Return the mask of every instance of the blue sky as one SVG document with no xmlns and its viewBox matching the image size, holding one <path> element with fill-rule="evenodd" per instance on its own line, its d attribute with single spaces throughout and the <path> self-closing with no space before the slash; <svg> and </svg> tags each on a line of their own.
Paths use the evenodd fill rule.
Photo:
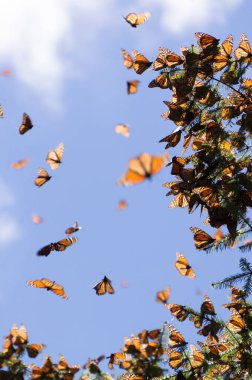
<svg viewBox="0 0 252 380">
<path fill-rule="evenodd" d="M 13 323 L 25 323 L 31 342 L 44 343 L 48 346 L 43 352 L 51 354 L 55 362 L 60 352 L 70 361 L 82 364 L 89 358 L 118 351 L 123 344 L 123 338 L 141 330 L 160 327 L 164 321 L 172 322 L 184 332 L 188 341 L 192 333 L 190 326 L 179 326 L 171 317 L 170 313 L 155 302 L 156 292 L 171 285 L 171 302 L 199 307 L 202 301 L 197 292 L 209 295 L 218 306 L 227 301 L 224 292 L 211 289 L 211 283 L 237 271 L 240 254 L 237 249 L 210 255 L 195 250 L 189 226 L 204 226 L 198 214 L 188 215 L 184 209 L 172 210 L 167 207 L 171 200 L 165 197 L 166 189 L 162 188 L 163 183 L 171 180 L 170 169 L 165 169 L 149 182 L 127 188 L 116 186 L 116 180 L 126 171 L 128 159 L 142 153 L 163 154 L 165 146 L 157 142 L 175 128 L 159 116 L 167 109 L 161 101 L 170 99 L 169 91 L 148 88 L 148 83 L 157 75 L 150 69 L 141 77 L 122 66 L 121 48 L 140 51 L 151 60 L 155 59 L 159 47 L 166 47 L 177 52 L 181 47 L 195 43 L 194 32 L 203 31 L 223 40 L 228 34 L 233 33 L 236 47 L 241 33 L 246 33 L 251 40 L 250 19 L 252 8 L 250 1 L 234 0 L 155 1 L 149 0 L 122 2 L 114 1 L 46 0 L 42 2 L 10 0 L 1 2 L 0 27 L 0 69 L 10 68 L 14 73 L 8 77 L 1 77 L 1 101 L 6 115 L 0 122 L 1 156 L 0 199 L 0 249 L 1 267 L 0 286 L 1 336 L 5 336 Z M 33 182 L 39 167 L 49 168 L 45 162 L 46 153 L 61 142 L 66 145 L 61 167 L 52 173 L 52 180 L 41 188 L 36 188 Z M 66 228 L 77 220 L 83 229 L 77 233 L 80 241 L 63 253 L 53 253 L 47 258 L 36 256 L 36 252 L 44 245 L 62 239 Z M 63 285 L 70 298 L 66 301 L 48 292 L 26 286 L 25 281 L 45 277 Z M 195 281 L 179 276 L 174 266 L 177 251 L 181 251 L 193 267 L 197 276 Z M 121 17 L 132 11 L 137 12 L 151 11 L 152 16 L 148 22 L 136 29 L 131 28 Z M 92 288 L 105 274 L 110 278 L 116 295 L 97 297 Z M 23 112 L 29 113 L 35 127 L 22 137 L 18 132 Z M 115 125 L 120 122 L 130 124 L 131 137 L 127 139 L 114 133 Z M 126 80 L 139 79 L 141 83 L 137 95 L 128 96 L 126 92 Z M 30 158 L 28 165 L 19 171 L 10 168 L 10 164 L 26 156 Z M 129 207 L 120 213 L 115 207 L 120 199 L 127 199 Z M 44 218 L 44 223 L 36 225 L 31 222 L 33 211 Z M 126 279 L 130 283 L 127 289 L 119 284 Z M 214 233 L 213 229 L 206 227 L 207 232 Z M 222 316 L 229 315 L 220 309 Z"/>
</svg>

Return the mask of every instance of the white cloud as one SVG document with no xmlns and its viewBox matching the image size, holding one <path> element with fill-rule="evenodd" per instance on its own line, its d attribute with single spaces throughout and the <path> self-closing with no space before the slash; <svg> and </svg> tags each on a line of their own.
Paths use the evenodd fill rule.
<svg viewBox="0 0 252 380">
<path fill-rule="evenodd" d="M 21 233 L 20 232 L 20 228 L 16 220 L 10 215 L 6 213 L 1 213 L 0 218 L 0 249 L 4 248 L 7 245 L 13 241 L 19 238 Z"/>
<path fill-rule="evenodd" d="M 144 4 L 161 8 L 161 19 L 160 21 L 163 28 L 175 34 L 179 34 L 185 31 L 190 27 L 198 28 L 205 27 L 210 24 L 221 24 L 225 22 L 230 13 L 234 11 L 244 0 L 174 0 L 143 0 Z"/>
<path fill-rule="evenodd" d="M 0 43 L 0 61 L 11 66 L 17 78 L 25 84 L 31 87 L 49 102 L 56 101 L 61 92 L 65 74 L 68 67 L 73 59 L 73 49 L 77 49 L 84 51 L 88 48 L 80 43 L 85 41 L 90 43 L 100 30 L 108 14 L 105 10 L 108 10 L 114 0 L 106 0 L 106 2 L 101 2 L 98 0 L 45 0 L 41 1 L 27 0 L 0 0 L 0 32 L 1 36 Z"/>
<path fill-rule="evenodd" d="M 14 204 L 14 197 L 10 189 L 2 179 L 0 179 L 0 208 L 12 205 Z"/>
<path fill-rule="evenodd" d="M 15 199 L 10 189 L 4 181 L 0 178 L 0 249 L 4 248 L 7 245 L 13 241 L 19 238 L 21 234 L 21 229 L 16 219 L 10 214 L 9 208 L 15 204 Z"/>
<path fill-rule="evenodd" d="M 117 34 L 116 26 L 120 23 L 122 14 L 126 14 L 128 10 L 139 12 L 148 10 L 152 12 L 153 16 L 160 13 L 161 17 L 158 23 L 166 30 L 178 34 L 193 26 L 196 31 L 210 23 L 223 23 L 229 14 L 241 4 L 243 0 L 139 0 L 136 7 L 127 3 L 118 4 L 115 0 L 36 0 L 0 0 L 0 63 L 13 69 L 14 74 L 20 83 L 31 89 L 50 105 L 57 106 L 63 89 L 66 83 L 66 77 L 84 75 L 85 66 L 96 52 L 98 37 L 99 45 L 103 43 L 101 31 L 107 26 L 114 29 Z M 159 8 L 160 12 L 156 12 Z"/>
</svg>

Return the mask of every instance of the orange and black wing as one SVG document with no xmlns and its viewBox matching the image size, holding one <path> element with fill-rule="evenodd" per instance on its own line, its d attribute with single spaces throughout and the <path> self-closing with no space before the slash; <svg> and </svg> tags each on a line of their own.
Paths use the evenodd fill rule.
<svg viewBox="0 0 252 380">
<path fill-rule="evenodd" d="M 151 62 L 142 54 L 135 50 L 133 50 L 133 54 L 135 59 L 133 64 L 133 68 L 134 70 L 137 74 L 141 74 L 146 70 L 152 65 L 152 62 Z"/>
<path fill-rule="evenodd" d="M 22 136 L 24 134 L 33 127 L 33 125 L 29 116 L 25 113 L 23 113 L 23 118 L 22 123 L 19 128 L 19 132 Z"/>
<path fill-rule="evenodd" d="M 192 268 L 189 264 L 187 260 L 181 253 L 177 252 L 177 261 L 175 262 L 175 266 L 179 272 L 182 276 L 186 276 L 190 278 L 195 279 L 195 273 Z"/>
<path fill-rule="evenodd" d="M 38 355 L 42 350 L 42 349 L 46 347 L 44 344 L 30 344 L 26 346 L 26 349 L 29 357 L 32 358 L 36 358 Z"/>
<path fill-rule="evenodd" d="M 53 242 L 52 244 L 51 242 L 50 244 L 45 246 L 40 249 L 37 253 L 38 256 L 48 256 L 51 252 L 52 251 L 55 249 L 54 246 Z"/>
<path fill-rule="evenodd" d="M 67 294 L 66 293 L 65 294 L 64 287 L 58 284 L 56 284 L 54 283 L 51 288 L 50 290 L 55 294 L 65 299 L 68 299 L 69 298 Z"/>
<path fill-rule="evenodd" d="M 50 166 L 52 170 L 54 170 L 58 168 L 61 163 L 61 160 L 63 156 L 64 150 L 64 145 L 65 144 L 61 143 L 53 150 L 50 150 L 47 155 L 46 160 L 46 161 Z"/>
<path fill-rule="evenodd" d="M 207 247 L 215 241 L 215 239 L 213 238 L 208 234 L 202 230 L 196 227 L 190 227 L 191 230 L 194 235 L 194 242 L 197 249 L 203 249 Z"/>
<path fill-rule="evenodd" d="M 137 92 L 139 83 L 141 82 L 137 80 L 133 80 L 131 81 L 127 81 L 127 93 L 130 94 L 135 94 Z"/>
<path fill-rule="evenodd" d="M 78 223 L 79 222 L 75 222 L 73 226 L 66 229 L 65 233 L 66 235 L 70 235 L 76 232 L 81 229 L 83 228 L 79 226 Z"/>
<path fill-rule="evenodd" d="M 78 238 L 74 237 L 70 238 L 63 239 L 55 243 L 53 243 L 54 249 L 57 251 L 63 251 L 68 247 L 74 243 L 78 241 Z"/>
<path fill-rule="evenodd" d="M 18 161 L 11 164 L 11 167 L 15 169 L 19 169 L 27 165 L 28 161 L 29 161 L 28 158 L 24 158 L 24 159 Z"/>
<path fill-rule="evenodd" d="M 125 49 L 121 49 L 122 54 L 123 58 L 123 64 L 127 69 L 131 69 L 133 66 L 133 62 L 134 62 L 132 57 L 131 56 Z"/>
<path fill-rule="evenodd" d="M 108 292 L 110 294 L 114 294 L 114 290 L 111 284 L 111 282 L 105 275 L 104 278 L 96 285 L 95 285 L 93 289 L 95 289 L 97 295 L 103 295 Z"/>
<path fill-rule="evenodd" d="M 166 303 L 169 297 L 170 293 L 170 288 L 167 288 L 161 291 L 157 292 L 156 297 L 156 302 L 165 303 Z"/>
<path fill-rule="evenodd" d="M 36 179 L 34 181 L 35 185 L 39 187 L 40 187 L 45 184 L 45 183 L 51 179 L 51 175 L 50 177 L 48 173 L 45 169 L 41 168 L 39 168 L 38 171 L 38 175 Z"/>
</svg>

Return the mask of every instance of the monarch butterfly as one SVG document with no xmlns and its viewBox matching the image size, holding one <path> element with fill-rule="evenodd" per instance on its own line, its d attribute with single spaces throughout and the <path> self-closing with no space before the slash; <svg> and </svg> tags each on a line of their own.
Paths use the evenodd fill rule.
<svg viewBox="0 0 252 380">
<path fill-rule="evenodd" d="M 167 154 L 160 156 L 156 156 L 146 153 L 142 153 L 137 157 L 130 159 L 128 166 L 128 170 L 116 183 L 120 185 L 127 186 L 137 184 L 142 182 L 147 179 L 151 178 L 151 176 L 159 172 L 166 164 L 168 160 L 169 155 Z"/>
<path fill-rule="evenodd" d="M 186 258 L 179 252 L 177 252 L 177 261 L 175 262 L 175 266 L 179 272 L 182 276 L 187 276 L 190 278 L 195 279 L 196 276 L 195 273 L 192 268 L 189 264 Z"/>
<path fill-rule="evenodd" d="M 51 243 L 41 248 L 37 253 L 38 256 L 47 256 L 53 251 L 63 251 L 69 246 L 78 241 L 78 238 L 74 237 L 70 238 L 67 238 L 59 241 L 55 243 Z"/>
<path fill-rule="evenodd" d="M 210 298 L 206 295 L 204 297 L 204 301 L 201 306 L 201 314 L 203 314 L 216 315 L 215 311 L 214 306 Z"/>
<path fill-rule="evenodd" d="M 57 295 L 63 297 L 61 298 L 67 299 L 68 297 L 68 296 L 64 291 L 64 287 L 60 285 L 55 283 L 55 281 L 52 281 L 45 278 L 40 279 L 42 280 L 31 280 L 27 281 L 27 283 L 30 287 L 31 286 L 39 288 L 44 288 L 48 291 L 51 291 Z"/>
<path fill-rule="evenodd" d="M 241 299 L 245 297 L 245 293 L 244 290 L 238 288 L 233 286 L 230 286 L 231 290 L 231 301 L 235 301 Z"/>
<path fill-rule="evenodd" d="M 188 160 L 184 158 L 175 156 L 172 159 L 172 163 L 171 161 L 172 167 L 171 174 L 174 175 L 178 175 L 183 167 L 187 164 Z"/>
<path fill-rule="evenodd" d="M 123 64 L 127 69 L 131 69 L 133 67 L 133 63 L 134 63 L 133 59 L 129 53 L 124 49 L 121 49 L 122 54 L 123 58 Z"/>
<path fill-rule="evenodd" d="M 121 211 L 126 209 L 128 205 L 126 200 L 120 200 L 117 205 L 117 209 Z"/>
<path fill-rule="evenodd" d="M 172 325 L 168 325 L 169 335 L 168 345 L 171 347 L 182 346 L 186 344 L 186 342 L 182 334 L 176 329 Z"/>
<path fill-rule="evenodd" d="M 127 93 L 130 94 L 135 94 L 137 92 L 138 88 L 138 86 L 140 82 L 139 80 L 134 80 L 130 81 L 127 81 Z"/>
<path fill-rule="evenodd" d="M 73 375 L 77 372 L 79 371 L 80 367 L 79 365 L 69 366 L 67 361 L 66 360 L 63 355 L 60 355 L 60 359 L 58 364 L 57 364 L 56 368 L 61 371 L 67 371 L 67 372 L 69 375 Z"/>
<path fill-rule="evenodd" d="M 151 14 L 150 12 L 145 12 L 142 14 L 130 13 L 125 17 L 124 18 L 132 27 L 136 27 L 141 24 L 145 22 L 150 18 Z"/>
<path fill-rule="evenodd" d="M 230 321 L 226 324 L 227 328 L 231 331 L 237 333 L 245 329 L 246 326 L 244 321 L 242 317 L 240 315 L 235 309 L 231 309 L 231 317 Z"/>
<path fill-rule="evenodd" d="M 182 132 L 181 130 L 178 131 L 173 133 L 160 140 L 159 142 L 165 142 L 168 144 L 165 147 L 165 149 L 167 149 L 171 147 L 175 147 L 180 141 Z"/>
<path fill-rule="evenodd" d="M 77 224 L 79 223 L 77 222 L 75 222 L 73 226 L 66 229 L 65 233 L 66 235 L 70 235 L 76 232 L 81 229 L 83 228 Z"/>
<path fill-rule="evenodd" d="M 103 354 L 96 359 L 90 359 L 84 364 L 83 368 L 85 369 L 89 369 L 90 373 L 94 374 L 101 373 L 101 371 L 98 365 L 101 361 L 105 359 L 105 357 Z"/>
<path fill-rule="evenodd" d="M 203 249 L 207 247 L 215 241 L 215 239 L 213 238 L 208 234 L 202 230 L 196 227 L 191 227 L 190 229 L 194 235 L 194 242 L 197 250 L 198 249 Z"/>
<path fill-rule="evenodd" d="M 182 365 L 183 361 L 183 354 L 181 352 L 169 349 L 167 349 L 167 353 L 169 357 L 169 364 L 172 369 L 176 369 Z"/>
<path fill-rule="evenodd" d="M 189 313 L 189 312 L 184 306 L 177 304 L 165 304 L 165 306 L 169 311 L 170 309 L 171 314 L 175 316 L 179 321 L 183 321 L 188 317 Z"/>
<path fill-rule="evenodd" d="M 165 304 L 167 301 L 169 297 L 170 293 L 170 288 L 167 288 L 161 291 L 157 292 L 156 297 L 156 302 L 163 303 Z"/>
<path fill-rule="evenodd" d="M 117 124 L 115 128 L 115 132 L 118 134 L 122 134 L 125 137 L 130 137 L 130 135 L 129 128 L 127 124 Z"/>
<path fill-rule="evenodd" d="M 197 346 L 191 345 L 190 346 L 192 353 L 192 358 L 190 359 L 190 363 L 192 367 L 193 368 L 197 368 L 203 366 L 205 357 L 204 358 L 204 354 L 195 347 Z"/>
<path fill-rule="evenodd" d="M 34 182 L 36 186 L 40 187 L 45 184 L 45 183 L 51 179 L 51 175 L 50 177 L 48 173 L 45 169 L 42 168 L 39 168 L 38 171 L 38 175 L 35 179 Z"/>
<path fill-rule="evenodd" d="M 126 361 L 131 362 L 132 357 L 131 356 L 130 354 L 123 352 L 119 352 L 117 353 L 113 353 L 108 357 L 106 357 L 110 359 L 108 365 L 109 368 L 112 369 L 114 368 L 113 365 L 114 364 L 118 365 L 121 361 Z"/>
<path fill-rule="evenodd" d="M 65 144 L 61 143 L 53 150 L 50 150 L 47 155 L 46 160 L 46 161 L 50 166 L 52 170 L 54 170 L 58 168 L 61 163 L 61 161 L 64 151 L 64 145 Z"/>
<path fill-rule="evenodd" d="M 201 200 L 202 200 L 208 205 L 214 205 L 217 201 L 217 195 L 214 193 L 212 188 L 208 187 L 200 187 L 192 189 L 194 190 L 192 191 L 199 196 Z"/>
<path fill-rule="evenodd" d="M 218 55 L 214 57 L 214 70 L 217 71 L 222 70 L 228 63 L 231 58 L 232 49 L 233 47 L 233 39 L 232 35 L 228 35 L 228 36 L 223 43 L 222 43 L 220 48 L 219 49 Z"/>
<path fill-rule="evenodd" d="M 21 325 L 19 329 L 18 328 L 16 324 L 13 324 L 12 328 L 11 328 L 9 336 L 11 340 L 12 344 L 18 346 L 24 344 L 28 342 L 28 338 L 26 329 L 24 325 Z"/>
<path fill-rule="evenodd" d="M 11 164 L 11 167 L 15 169 L 19 169 L 27 165 L 27 164 L 29 160 L 28 158 L 24 158 L 24 159 L 18 161 Z"/>
<path fill-rule="evenodd" d="M 23 113 L 23 116 L 22 123 L 19 128 L 19 132 L 22 136 L 24 134 L 33 127 L 33 125 L 29 116 L 25 113 Z"/>
<path fill-rule="evenodd" d="M 169 208 L 174 208 L 178 207 L 183 208 L 188 206 L 189 204 L 189 196 L 186 195 L 182 193 L 179 193 L 171 202 L 169 205 Z M 166 195 L 170 195 L 169 193 Z"/>
<path fill-rule="evenodd" d="M 134 59 L 133 67 L 134 71 L 138 74 L 141 74 L 151 66 L 152 62 L 151 62 L 142 54 L 135 50 L 132 51 L 132 52 L 134 56 L 135 61 Z"/>
<path fill-rule="evenodd" d="M 123 374 L 122 376 L 122 380 L 143 380 L 145 379 L 141 376 L 133 374 Z"/>
<path fill-rule="evenodd" d="M 168 72 L 163 72 L 156 78 L 149 83 L 148 87 L 151 88 L 158 87 L 162 89 L 166 89 L 171 87 L 171 84 L 169 74 Z"/>
<path fill-rule="evenodd" d="M 41 368 L 40 368 L 33 364 L 31 366 L 32 370 L 31 379 L 40 379 L 42 376 L 42 379 L 45 375 L 47 377 L 50 375 L 51 378 L 53 373 L 54 376 L 54 366 L 50 356 L 46 355 L 45 360 Z"/>
<path fill-rule="evenodd" d="M 32 214 L 32 219 L 33 223 L 37 224 L 41 224 L 43 221 L 43 219 L 39 216 L 35 214 Z"/>
<path fill-rule="evenodd" d="M 246 35 L 245 34 L 241 34 L 239 46 L 235 49 L 234 54 L 236 60 L 241 61 L 245 63 L 249 63 L 251 61 L 252 57 L 251 47 L 248 39 Z"/>
<path fill-rule="evenodd" d="M 114 289 L 111 284 L 111 282 L 105 275 L 104 278 L 92 288 L 95 289 L 97 295 L 104 295 L 107 291 L 110 294 L 114 294 Z"/>
<path fill-rule="evenodd" d="M 169 67 L 171 68 L 176 66 L 182 63 L 183 61 L 181 57 L 172 51 L 168 49 L 164 48 L 159 48 L 159 52 L 158 56 L 154 62 L 153 63 L 153 68 L 155 71 L 163 69 L 167 67 Z"/>
<path fill-rule="evenodd" d="M 214 48 L 218 45 L 219 39 L 217 39 L 214 37 L 208 34 L 199 32 L 196 32 L 195 35 L 198 40 L 198 44 L 203 51 L 204 53 L 206 50 L 208 51 L 213 48 Z"/>
<path fill-rule="evenodd" d="M 42 349 L 46 347 L 44 344 L 31 344 L 27 346 L 26 345 L 26 349 L 29 357 L 32 358 L 36 358 L 38 354 L 42 351 Z"/>
</svg>

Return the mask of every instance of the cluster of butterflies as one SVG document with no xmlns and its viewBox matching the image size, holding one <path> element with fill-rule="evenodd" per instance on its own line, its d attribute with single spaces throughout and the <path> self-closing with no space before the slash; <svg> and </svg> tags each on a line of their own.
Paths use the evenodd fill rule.
<svg viewBox="0 0 252 380">
<path fill-rule="evenodd" d="M 5 337 L 3 348 L 1 354 L 1 367 L 6 365 L 10 368 L 16 369 L 14 373 L 22 372 L 22 364 L 18 357 L 22 356 L 25 352 L 30 358 L 36 358 L 46 346 L 43 344 L 30 344 L 25 326 L 21 325 L 19 329 L 15 323 L 11 329 L 9 335 Z M 36 379 L 49 378 L 60 378 L 68 380 L 73 380 L 75 373 L 79 372 L 80 366 L 75 365 L 70 367 L 63 355 L 60 355 L 59 363 L 55 364 L 51 360 L 50 356 L 46 356 L 45 360 L 41 367 L 34 364 L 29 365 L 30 378 L 34 380 Z"/>
</svg>

